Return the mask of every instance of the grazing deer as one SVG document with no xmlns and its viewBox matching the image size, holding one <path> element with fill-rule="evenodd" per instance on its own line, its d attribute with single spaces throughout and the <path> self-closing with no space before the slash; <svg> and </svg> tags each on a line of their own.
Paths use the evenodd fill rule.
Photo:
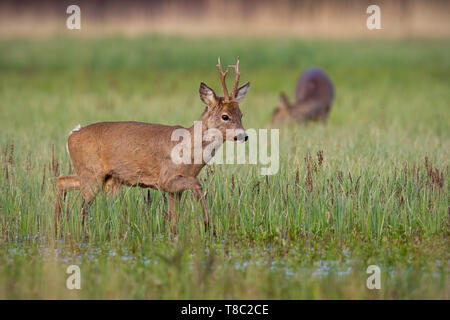
<svg viewBox="0 0 450 320">
<path fill-rule="evenodd" d="M 102 122 L 75 128 L 68 137 L 68 151 L 77 175 L 59 176 L 57 180 L 58 194 L 55 211 L 55 231 L 57 236 L 58 224 L 58 217 L 61 211 L 61 198 L 70 190 L 81 190 L 83 202 L 82 223 L 86 231 L 85 220 L 88 213 L 88 207 L 98 192 L 103 189 L 112 193 L 117 193 L 122 185 L 159 189 L 169 194 L 169 205 L 168 216 L 170 220 L 172 232 L 176 233 L 175 201 L 179 201 L 184 190 L 191 190 L 195 192 L 202 205 L 205 230 L 209 224 L 209 216 L 201 185 L 197 176 L 206 163 L 204 159 L 196 165 L 193 160 L 188 164 L 184 163 L 176 164 L 171 160 L 171 153 L 173 148 L 178 142 L 171 139 L 173 131 L 180 128 L 188 130 L 192 138 L 194 134 L 194 126 L 190 128 L 138 122 Z M 206 130 L 213 128 L 219 130 L 223 137 L 216 149 L 227 139 L 242 142 L 246 141 L 248 137 L 242 125 L 242 113 L 238 105 L 245 96 L 249 87 L 249 82 L 239 87 L 239 57 L 235 66 L 227 66 L 226 72 L 222 71 L 221 62 L 218 58 L 218 68 L 224 93 L 224 97 L 217 96 L 213 89 L 202 82 L 199 89 L 200 98 L 205 103 L 206 107 L 200 119 L 202 128 L 202 140 L 203 148 L 209 144 L 203 140 Z M 235 81 L 231 95 L 228 94 L 225 78 L 229 67 L 235 68 Z M 190 148 L 194 151 L 194 141 Z M 226 131 L 236 133 L 229 135 Z M 195 152 L 191 152 L 192 158 Z"/>
<path fill-rule="evenodd" d="M 285 93 L 281 93 L 280 98 L 280 106 L 274 110 L 272 117 L 272 123 L 277 124 L 293 120 L 297 122 L 315 121 L 319 120 L 324 122 L 327 118 L 334 98 L 334 88 L 331 81 L 325 72 L 317 68 L 309 68 L 302 74 L 297 83 L 296 90 L 296 100 L 294 104 L 290 104 Z"/>
</svg>

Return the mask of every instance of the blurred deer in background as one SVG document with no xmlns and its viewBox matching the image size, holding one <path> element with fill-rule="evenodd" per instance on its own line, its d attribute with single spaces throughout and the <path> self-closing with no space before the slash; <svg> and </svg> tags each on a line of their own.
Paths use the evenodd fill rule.
<svg viewBox="0 0 450 320">
<path fill-rule="evenodd" d="M 176 233 L 176 224 L 175 201 L 179 201 L 184 190 L 193 190 L 202 204 L 204 225 L 207 230 L 210 220 L 202 188 L 197 176 L 206 163 L 203 157 L 200 164 L 194 162 L 194 139 L 191 139 L 191 162 L 175 164 L 171 156 L 171 152 L 178 141 L 172 141 L 172 133 L 177 129 L 185 129 L 194 137 L 194 126 L 189 128 L 137 122 L 103 122 L 75 128 L 68 137 L 68 151 L 77 175 L 59 176 L 57 180 L 57 187 L 58 193 L 55 211 L 55 232 L 58 236 L 58 218 L 61 211 L 63 196 L 70 190 L 80 190 L 83 200 L 82 223 L 87 233 L 85 222 L 89 206 L 101 188 L 114 194 L 120 191 L 120 185 L 159 189 L 169 194 L 169 206 L 168 215 L 170 220 L 172 232 Z M 219 130 L 222 134 L 223 140 L 215 147 L 215 151 L 226 139 L 242 142 L 246 141 L 248 137 L 242 125 L 242 113 L 238 105 L 245 96 L 249 87 L 249 82 L 239 87 L 239 57 L 233 67 L 235 71 L 235 80 L 232 93 L 228 94 L 225 79 L 228 69 L 223 73 L 219 57 L 218 68 L 224 93 L 224 97 L 219 97 L 212 89 L 202 82 L 199 89 L 200 97 L 206 107 L 200 118 L 202 129 L 202 147 L 208 146 L 208 142 L 204 140 L 206 130 L 213 128 Z M 236 133 L 232 135 L 226 134 L 227 130 Z"/>
<path fill-rule="evenodd" d="M 325 72 L 318 68 L 309 68 L 302 74 L 297 83 L 295 92 L 296 98 L 294 104 L 290 104 L 285 93 L 280 94 L 280 106 L 274 110 L 272 117 L 272 123 L 277 124 L 294 121 L 299 123 L 309 121 L 326 121 L 334 98 L 334 88 L 331 81 Z"/>
</svg>

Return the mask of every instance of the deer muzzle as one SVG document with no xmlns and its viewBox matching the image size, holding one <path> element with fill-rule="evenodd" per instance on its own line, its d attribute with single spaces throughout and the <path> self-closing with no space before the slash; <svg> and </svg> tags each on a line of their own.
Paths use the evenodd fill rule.
<svg viewBox="0 0 450 320">
<path fill-rule="evenodd" d="M 240 133 L 235 136 L 234 137 L 234 141 L 236 141 L 242 143 L 248 140 L 248 135 L 244 132 L 245 133 Z"/>
</svg>

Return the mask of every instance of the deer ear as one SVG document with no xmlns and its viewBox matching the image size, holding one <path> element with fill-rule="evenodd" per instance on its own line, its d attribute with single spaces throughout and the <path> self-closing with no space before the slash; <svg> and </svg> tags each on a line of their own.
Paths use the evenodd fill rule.
<svg viewBox="0 0 450 320">
<path fill-rule="evenodd" d="M 211 107 L 215 106 L 217 102 L 217 98 L 215 93 L 214 90 L 209 87 L 204 83 L 203 82 L 200 84 L 199 91 L 200 97 L 203 102 L 207 105 Z"/>
<path fill-rule="evenodd" d="M 280 108 L 289 109 L 290 105 L 290 104 L 286 95 L 284 92 L 281 92 L 280 97 Z"/>
<path fill-rule="evenodd" d="M 248 82 L 246 83 L 237 89 L 236 98 L 234 99 L 240 103 L 242 101 L 246 94 L 250 85 L 250 82 Z"/>
</svg>

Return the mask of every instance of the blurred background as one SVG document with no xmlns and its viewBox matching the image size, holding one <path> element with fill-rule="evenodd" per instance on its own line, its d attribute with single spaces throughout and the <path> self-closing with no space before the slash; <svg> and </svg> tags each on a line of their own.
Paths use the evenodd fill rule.
<svg viewBox="0 0 450 320">
<path fill-rule="evenodd" d="M 82 28 L 75 34 L 90 35 L 117 33 L 133 35 L 151 32 L 190 35 L 223 35 L 242 36 L 246 35 L 271 36 L 287 36 L 311 38 L 387 37 L 391 38 L 406 37 L 446 37 L 450 35 L 450 2 L 445 0 L 409 0 L 387 1 L 345 0 L 340 1 L 324 0 L 251 0 L 247 1 L 235 0 L 199 0 L 195 1 L 179 0 L 134 0 L 130 1 L 110 0 L 86 0 L 74 1 L 46 0 L 42 1 L 22 0 L 2 0 L 0 4 L 0 35 L 4 37 L 33 35 L 42 36 L 70 33 L 65 27 L 66 9 L 70 4 L 80 5 L 82 16 Z M 366 9 L 371 3 L 382 7 L 382 30 L 370 31 L 366 28 Z"/>
<path fill-rule="evenodd" d="M 0 298 L 171 299 L 300 299 L 450 299 L 449 200 L 450 118 L 450 1 L 326 1 L 211 0 L 119 1 L 0 1 L 0 220 Z M 80 223 L 81 205 L 79 192 L 68 193 L 61 221 L 62 239 L 54 239 L 55 176 L 74 172 L 66 150 L 67 136 L 73 127 L 103 121 L 135 120 L 144 122 L 191 126 L 206 109 L 197 92 L 201 81 L 222 94 L 216 63 L 219 55 L 223 65 L 233 64 L 240 56 L 241 83 L 251 81 L 251 87 L 241 105 L 244 128 L 279 128 L 280 172 L 264 178 L 256 165 L 216 165 L 203 169 L 199 177 L 207 194 L 207 205 L 217 227 L 217 237 L 204 232 L 199 203 L 187 192 L 183 194 L 178 237 L 174 238 L 163 215 L 167 207 L 161 192 L 126 187 L 113 202 L 101 193 L 90 208 L 88 240 Z M 326 124 L 272 126 L 271 117 L 283 90 L 292 102 L 298 75 L 311 66 L 322 68 L 334 84 L 336 95 Z M 68 291 L 65 285 L 67 265 L 81 264 L 83 290 Z M 382 290 L 366 289 L 367 266 L 374 264 L 382 267 Z M 76 3 L 81 9 L 81 30 L 66 29 L 67 7 Z M 381 6 L 381 30 L 367 30 L 367 9 L 372 3 Z"/>
</svg>

